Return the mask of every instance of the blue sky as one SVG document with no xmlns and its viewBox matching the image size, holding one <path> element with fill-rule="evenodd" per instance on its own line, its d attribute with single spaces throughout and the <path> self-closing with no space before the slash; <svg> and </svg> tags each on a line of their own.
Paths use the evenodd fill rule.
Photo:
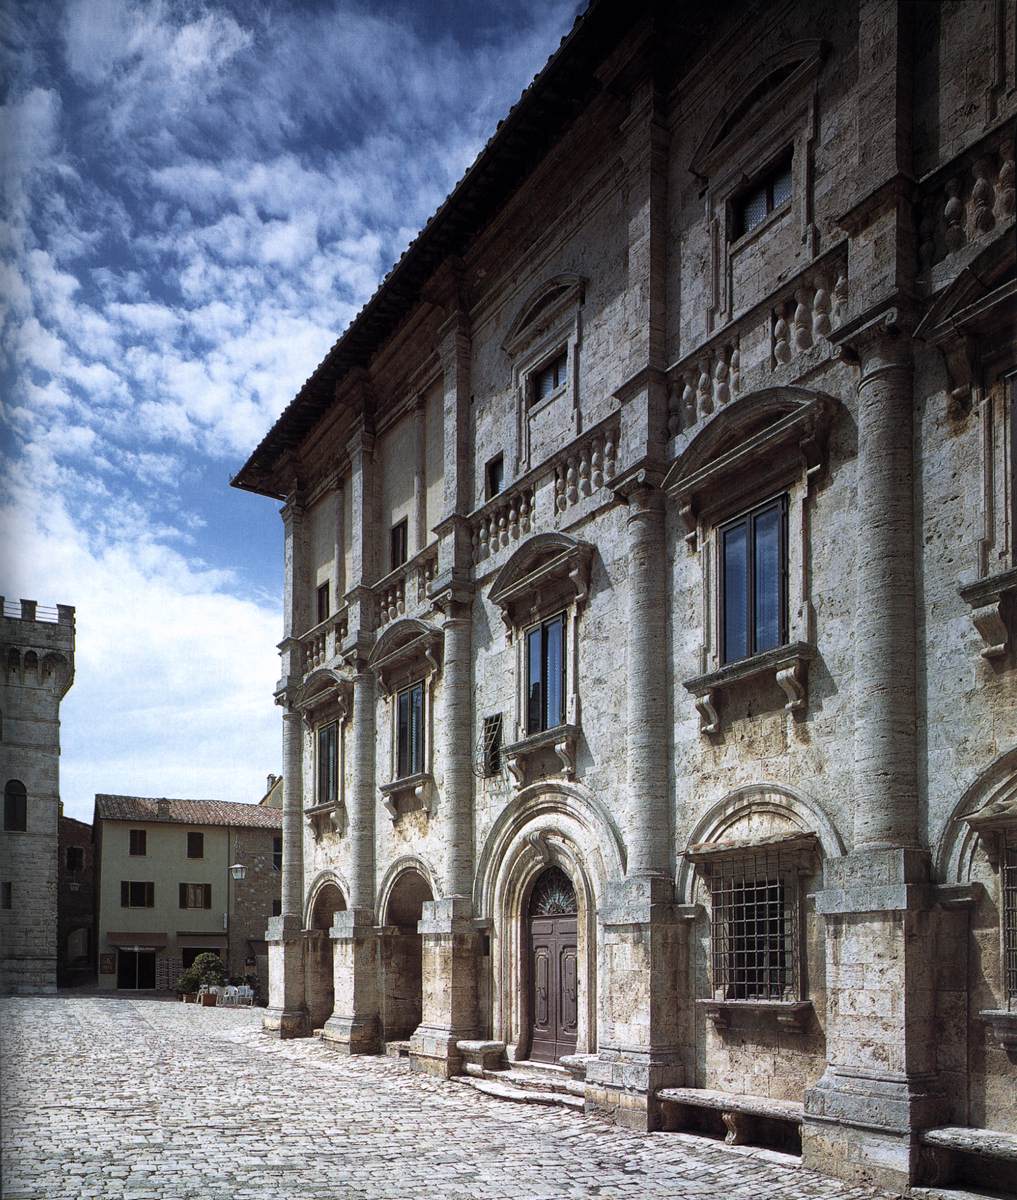
<svg viewBox="0 0 1017 1200">
<path fill-rule="evenodd" d="M 0 222 L 1 588 L 4 595 L 78 606 L 77 676 L 62 709 L 61 789 L 67 814 L 89 820 L 95 791 L 255 800 L 280 762 L 280 724 L 272 700 L 281 627 L 281 526 L 276 503 L 229 489 L 228 481 L 426 219 L 435 210 L 572 22 L 582 0 L 435 0 L 431 3 L 204 3 L 197 0 L 30 0 L 0 9 L 0 144 L 5 204 Z"/>
</svg>

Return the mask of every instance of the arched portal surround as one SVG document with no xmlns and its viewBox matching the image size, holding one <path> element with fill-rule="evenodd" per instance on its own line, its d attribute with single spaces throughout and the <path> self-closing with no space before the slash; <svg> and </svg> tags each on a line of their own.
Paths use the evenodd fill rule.
<svg viewBox="0 0 1017 1200">
<path fill-rule="evenodd" d="M 592 792 L 577 783 L 540 783 L 523 789 L 500 815 L 490 833 L 481 856 L 474 899 L 476 912 L 492 922 L 492 1037 L 505 1043 L 510 1060 L 526 1057 L 531 1026 L 528 929 L 529 904 L 535 882 L 549 866 L 558 866 L 568 877 L 576 893 L 579 1005 L 576 1053 L 593 1053 L 596 1049 L 597 978 L 596 917 L 599 901 L 608 880 L 624 876 L 624 848 L 611 818 Z"/>
<path fill-rule="evenodd" d="M 321 1028 L 332 1014 L 334 1005 L 334 945 L 329 935 L 335 914 L 347 909 L 348 884 L 334 871 L 323 871 L 315 878 L 307 893 L 304 916 L 305 955 L 304 960 L 304 1000 L 311 1030 Z"/>
<path fill-rule="evenodd" d="M 381 890 L 378 909 L 381 919 L 381 1017 L 383 1038 L 386 1042 L 409 1038 L 421 1023 L 423 1004 L 423 939 L 418 927 L 423 914 L 423 906 L 434 899 L 433 880 L 420 860 L 408 859 L 395 864 L 387 874 Z"/>
</svg>

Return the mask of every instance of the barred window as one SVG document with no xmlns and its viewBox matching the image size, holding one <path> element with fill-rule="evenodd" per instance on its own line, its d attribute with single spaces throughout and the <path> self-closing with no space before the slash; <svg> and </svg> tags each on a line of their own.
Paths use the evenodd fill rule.
<svg viewBox="0 0 1017 1200">
<path fill-rule="evenodd" d="M 1002 870 L 1005 984 L 1008 998 L 1012 1002 L 1017 1000 L 1017 840 L 1012 834 L 1005 843 Z"/>
<path fill-rule="evenodd" d="M 503 715 L 499 713 L 484 718 L 483 729 L 483 744 L 482 749 L 484 777 L 490 777 L 497 775 L 501 768 L 501 756 L 503 725 Z"/>
<path fill-rule="evenodd" d="M 798 883 L 796 874 L 782 869 L 777 855 L 761 853 L 713 865 L 710 880 L 712 919 L 711 927 L 714 999 L 787 1001 L 799 998 L 798 923 Z"/>
</svg>

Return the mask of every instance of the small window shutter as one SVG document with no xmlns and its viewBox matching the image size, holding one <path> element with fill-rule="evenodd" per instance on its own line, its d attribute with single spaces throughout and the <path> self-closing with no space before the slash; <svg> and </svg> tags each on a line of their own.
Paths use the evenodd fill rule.
<svg viewBox="0 0 1017 1200">
<path fill-rule="evenodd" d="M 154 882 L 148 882 L 143 886 L 145 887 L 146 907 L 154 907 Z"/>
<path fill-rule="evenodd" d="M 121 907 L 130 907 L 130 887 L 128 881 L 121 881 Z"/>
<path fill-rule="evenodd" d="M 179 883 L 179 907 L 184 910 L 187 906 L 187 885 L 183 883 Z"/>
<path fill-rule="evenodd" d="M 203 884 L 204 894 L 203 898 L 204 900 L 204 909 L 211 909 L 212 905 L 212 900 L 211 895 L 212 891 L 211 884 Z"/>
</svg>

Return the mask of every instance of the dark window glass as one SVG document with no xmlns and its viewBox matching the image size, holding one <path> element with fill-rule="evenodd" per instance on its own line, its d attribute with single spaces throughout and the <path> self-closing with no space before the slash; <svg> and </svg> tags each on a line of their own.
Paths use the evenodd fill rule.
<svg viewBox="0 0 1017 1200">
<path fill-rule="evenodd" d="M 316 599 L 316 619 L 319 624 L 330 616 L 330 594 L 329 583 L 325 582 L 317 588 Z"/>
<path fill-rule="evenodd" d="M 281 898 L 274 898 L 272 902 L 272 916 L 281 916 Z"/>
<path fill-rule="evenodd" d="M 11 780 L 6 784 L 4 792 L 4 831 L 27 831 L 27 792 L 24 784 L 17 780 Z"/>
<path fill-rule="evenodd" d="M 486 498 L 489 499 L 501 493 L 504 485 L 504 459 L 502 454 L 498 454 L 487 463 L 485 472 L 486 484 Z"/>
<path fill-rule="evenodd" d="M 197 859 L 203 858 L 204 840 L 204 836 L 202 832 L 196 831 L 189 831 L 187 835 L 187 857 Z"/>
<path fill-rule="evenodd" d="M 531 734 L 555 727 L 564 721 L 564 637 L 564 614 L 560 614 L 527 632 L 527 732 Z"/>
<path fill-rule="evenodd" d="M 121 907 L 154 907 L 154 882 L 121 881 Z"/>
<path fill-rule="evenodd" d="M 758 177 L 737 198 L 734 203 L 733 236 L 739 237 L 760 226 L 769 214 L 792 199 L 793 184 L 791 152 L 787 152 L 772 168 Z"/>
<path fill-rule="evenodd" d="M 548 397 L 567 382 L 568 374 L 568 359 L 567 350 L 563 350 L 544 366 L 535 372 L 533 386 L 533 402 L 538 402 Z"/>
<path fill-rule="evenodd" d="M 408 551 L 408 545 L 407 541 L 408 531 L 407 521 L 405 518 L 392 527 L 390 538 L 390 569 L 394 569 L 407 561 Z"/>
<path fill-rule="evenodd" d="M 334 723 L 318 728 L 318 757 L 317 804 L 334 804 L 338 798 L 338 726 Z"/>
<path fill-rule="evenodd" d="M 210 909 L 212 903 L 211 890 L 211 884 L 179 883 L 179 907 L 183 909 Z"/>
<path fill-rule="evenodd" d="M 721 528 L 721 554 L 722 662 L 729 663 L 782 645 L 786 640 L 786 585 L 787 563 L 786 536 L 786 497 L 779 497 Z"/>
<path fill-rule="evenodd" d="M 422 681 L 399 693 L 397 697 L 397 778 L 418 774 L 423 770 L 423 684 Z"/>
<path fill-rule="evenodd" d="M 0 908 L 7 909 L 11 909 L 13 901 L 13 890 L 11 882 L 3 882 L 0 886 Z"/>
<path fill-rule="evenodd" d="M 282 867 L 283 847 L 283 837 L 276 835 L 273 840 L 273 868 L 280 872 Z"/>
<path fill-rule="evenodd" d="M 82 847 L 71 846 L 66 848 L 65 861 L 67 873 L 78 873 L 83 869 L 84 863 L 84 851 Z"/>
<path fill-rule="evenodd" d="M 135 856 L 145 856 L 147 852 L 147 831 L 139 829 L 131 829 L 129 832 L 129 854 Z"/>
</svg>

